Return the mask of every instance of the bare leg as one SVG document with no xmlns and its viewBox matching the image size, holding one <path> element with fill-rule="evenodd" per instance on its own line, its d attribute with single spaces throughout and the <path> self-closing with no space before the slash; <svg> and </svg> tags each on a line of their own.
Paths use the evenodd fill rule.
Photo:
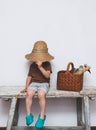
<svg viewBox="0 0 96 130">
<path fill-rule="evenodd" d="M 45 113 L 46 102 L 45 95 L 46 95 L 45 91 L 41 90 L 39 90 L 38 93 L 38 95 L 40 107 L 41 113 L 40 111 L 40 116 L 43 120 Z"/>
<path fill-rule="evenodd" d="M 31 106 L 33 101 L 33 97 L 35 93 L 35 90 L 28 90 L 26 96 L 26 114 L 29 115 L 30 114 Z"/>
</svg>

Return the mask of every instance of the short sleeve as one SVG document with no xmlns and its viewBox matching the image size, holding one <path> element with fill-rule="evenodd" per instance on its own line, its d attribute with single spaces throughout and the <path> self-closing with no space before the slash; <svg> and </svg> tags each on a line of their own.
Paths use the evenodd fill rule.
<svg viewBox="0 0 96 130">
<path fill-rule="evenodd" d="M 29 68 L 28 76 L 31 76 L 32 78 L 32 74 L 33 70 L 32 63 Z"/>
<path fill-rule="evenodd" d="M 47 70 L 49 70 L 52 74 L 52 70 L 50 62 L 46 62 L 43 67 Z"/>
</svg>

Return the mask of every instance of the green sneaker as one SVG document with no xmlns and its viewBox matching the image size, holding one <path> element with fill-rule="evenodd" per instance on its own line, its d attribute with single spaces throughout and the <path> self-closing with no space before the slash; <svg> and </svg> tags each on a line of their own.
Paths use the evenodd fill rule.
<svg viewBox="0 0 96 130">
<path fill-rule="evenodd" d="M 43 128 L 45 120 L 46 120 L 46 116 L 45 114 L 44 119 L 41 119 L 40 116 L 41 115 L 39 115 L 37 120 L 35 126 L 38 130 L 39 127 L 40 129 Z"/>
<path fill-rule="evenodd" d="M 33 123 L 34 119 L 34 116 L 31 114 L 30 114 L 26 116 L 26 125 L 28 125 L 28 126 Z"/>
</svg>

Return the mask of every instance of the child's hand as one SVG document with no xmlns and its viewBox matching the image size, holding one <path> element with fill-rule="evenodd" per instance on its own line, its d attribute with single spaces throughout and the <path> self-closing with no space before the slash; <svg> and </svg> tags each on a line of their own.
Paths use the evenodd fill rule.
<svg viewBox="0 0 96 130">
<path fill-rule="evenodd" d="M 36 65 L 37 63 L 38 67 L 41 67 L 42 66 L 42 62 L 40 61 L 36 61 Z"/>
<path fill-rule="evenodd" d="M 21 93 L 23 93 L 27 92 L 27 88 L 23 88 L 25 89 L 21 90 Z"/>
</svg>

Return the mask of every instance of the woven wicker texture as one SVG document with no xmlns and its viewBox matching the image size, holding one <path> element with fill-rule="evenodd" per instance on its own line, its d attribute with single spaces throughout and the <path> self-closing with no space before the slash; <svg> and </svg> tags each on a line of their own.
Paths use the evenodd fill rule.
<svg viewBox="0 0 96 130">
<path fill-rule="evenodd" d="M 25 58 L 31 61 L 42 61 L 43 62 L 52 60 L 55 58 L 50 54 L 48 52 L 47 43 L 44 41 L 38 41 L 34 43 L 34 46 L 31 53 L 25 55 Z"/>
<path fill-rule="evenodd" d="M 64 70 L 58 71 L 57 76 L 57 89 L 60 90 L 74 91 L 78 91 L 78 92 L 82 89 L 83 85 L 83 74 L 76 74 L 72 71 L 74 71 L 74 64 L 71 62 L 69 62 L 67 66 L 67 70 Z M 69 70 L 71 65 L 72 69 L 70 70 Z"/>
</svg>

